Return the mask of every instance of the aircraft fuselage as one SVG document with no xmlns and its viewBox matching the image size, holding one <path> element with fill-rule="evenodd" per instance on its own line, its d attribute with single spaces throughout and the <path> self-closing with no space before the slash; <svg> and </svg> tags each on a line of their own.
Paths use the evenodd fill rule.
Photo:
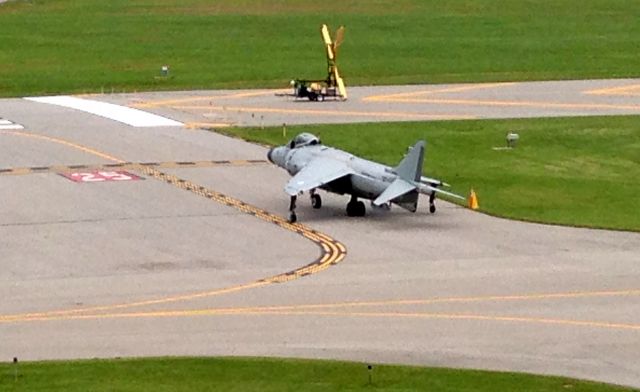
<svg viewBox="0 0 640 392">
<path fill-rule="evenodd" d="M 344 151 L 322 145 L 317 145 L 300 148 L 290 148 L 286 146 L 276 147 L 270 151 L 269 158 L 272 162 L 286 170 L 293 177 L 310 162 L 317 158 L 329 159 L 344 163 L 348 167 L 352 169 L 355 174 L 329 183 L 319 187 L 327 191 L 339 194 L 348 194 L 367 199 L 374 199 L 382 193 L 397 177 L 392 168 L 381 164 L 358 157 Z"/>
</svg>

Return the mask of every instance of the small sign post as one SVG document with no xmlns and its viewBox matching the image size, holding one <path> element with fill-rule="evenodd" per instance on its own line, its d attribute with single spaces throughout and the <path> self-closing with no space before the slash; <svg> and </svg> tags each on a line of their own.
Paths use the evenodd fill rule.
<svg viewBox="0 0 640 392">
<path fill-rule="evenodd" d="M 17 382 L 18 380 L 18 358 L 16 357 L 13 358 L 14 370 L 14 382 Z"/>
</svg>

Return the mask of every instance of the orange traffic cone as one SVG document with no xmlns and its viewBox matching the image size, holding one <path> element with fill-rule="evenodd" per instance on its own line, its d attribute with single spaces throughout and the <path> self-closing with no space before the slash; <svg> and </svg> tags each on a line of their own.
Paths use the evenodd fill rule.
<svg viewBox="0 0 640 392">
<path fill-rule="evenodd" d="M 476 194 L 474 190 L 472 188 L 468 199 L 469 208 L 473 210 L 477 210 L 479 207 L 478 199 Z"/>
</svg>

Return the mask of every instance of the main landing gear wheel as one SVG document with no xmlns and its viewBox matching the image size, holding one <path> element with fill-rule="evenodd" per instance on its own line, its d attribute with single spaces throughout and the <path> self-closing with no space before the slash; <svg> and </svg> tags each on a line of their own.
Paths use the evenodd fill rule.
<svg viewBox="0 0 640 392">
<path fill-rule="evenodd" d="M 347 210 L 346 208 L 347 216 L 354 217 L 361 217 L 365 216 L 366 209 L 365 208 L 365 204 L 361 201 L 357 201 L 357 199 L 352 199 L 347 205 Z"/>
<path fill-rule="evenodd" d="M 436 212 L 435 199 L 435 192 L 434 192 L 430 195 L 429 200 L 429 210 L 432 214 Z"/>
<path fill-rule="evenodd" d="M 322 200 L 319 194 L 312 194 L 311 197 L 311 204 L 314 209 L 320 209 L 322 205 Z"/>
</svg>

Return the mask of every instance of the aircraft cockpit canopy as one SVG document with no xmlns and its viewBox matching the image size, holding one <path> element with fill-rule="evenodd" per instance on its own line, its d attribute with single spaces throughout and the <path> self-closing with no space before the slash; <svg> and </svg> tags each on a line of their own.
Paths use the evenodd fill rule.
<svg viewBox="0 0 640 392">
<path fill-rule="evenodd" d="M 310 133 L 305 132 L 298 135 L 290 141 L 289 146 L 291 148 L 297 148 L 307 146 L 316 145 L 320 145 L 321 143 L 320 139 L 316 136 Z"/>
</svg>

